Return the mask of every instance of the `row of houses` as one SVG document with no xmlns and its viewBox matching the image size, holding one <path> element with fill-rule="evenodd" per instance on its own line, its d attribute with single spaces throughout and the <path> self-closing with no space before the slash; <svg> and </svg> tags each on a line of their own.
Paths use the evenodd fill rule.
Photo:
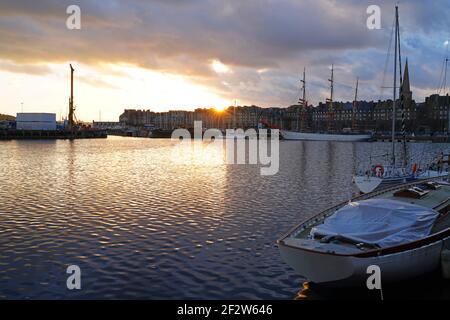
<svg viewBox="0 0 450 320">
<path fill-rule="evenodd" d="M 281 126 L 283 119 L 283 109 L 279 108 L 262 108 L 255 106 L 239 106 L 237 107 L 229 107 L 224 110 L 218 110 L 214 108 L 199 108 L 192 111 L 186 111 L 180 110 L 164 112 L 155 112 L 148 110 L 144 110 L 126 109 L 123 114 L 119 117 L 119 122 L 127 126 L 142 127 L 147 127 L 151 126 L 157 128 L 167 130 L 178 128 L 192 128 L 194 121 L 202 121 L 204 128 L 219 128 L 223 129 L 232 128 L 249 128 L 256 127 L 262 121 L 267 121 L 269 118 L 274 126 Z"/>
<path fill-rule="evenodd" d="M 317 106 L 308 105 L 307 107 L 295 105 L 285 108 L 262 108 L 255 106 L 245 106 L 229 107 L 221 111 L 211 108 L 200 108 L 193 111 L 181 111 L 155 112 L 147 110 L 126 109 L 119 119 L 120 123 L 126 126 L 141 127 L 153 127 L 168 130 L 179 128 L 192 128 L 194 121 L 202 121 L 205 128 L 218 128 L 222 129 L 233 128 L 254 128 L 262 124 L 276 128 L 291 130 L 326 131 L 331 127 L 335 130 L 339 131 L 351 128 L 363 131 L 390 131 L 392 123 L 392 100 L 384 101 L 359 101 L 355 104 L 351 102 L 334 102 L 332 112 L 327 104 L 321 103 Z M 450 132 L 449 122 L 450 100 L 449 96 L 430 95 L 423 103 L 417 103 L 413 100 L 404 99 L 403 110 L 397 101 L 396 117 L 399 130 L 403 112 L 407 132 Z"/>
</svg>

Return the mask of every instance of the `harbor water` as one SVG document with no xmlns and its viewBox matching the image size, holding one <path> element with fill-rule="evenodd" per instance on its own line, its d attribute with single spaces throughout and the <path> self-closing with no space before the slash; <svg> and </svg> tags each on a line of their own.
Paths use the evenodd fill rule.
<svg viewBox="0 0 450 320">
<path fill-rule="evenodd" d="M 210 149 L 195 156 L 191 164 L 180 163 L 173 156 L 175 142 L 164 139 L 109 137 L 105 139 L 83 140 L 22 140 L 0 141 L 0 299 L 54 298 L 75 299 L 113 298 L 166 299 L 294 299 L 306 280 L 295 274 L 281 259 L 275 241 L 294 225 L 326 208 L 349 198 L 358 191 L 352 183 L 352 173 L 372 156 L 388 153 L 391 147 L 389 143 L 345 143 L 280 141 L 280 166 L 277 175 L 261 176 L 259 165 L 239 165 L 225 164 L 221 150 Z M 417 154 L 417 163 L 446 149 L 447 145 L 418 143 L 409 145 L 411 158 Z M 81 270 L 81 290 L 67 290 L 68 265 L 78 265 Z"/>
</svg>

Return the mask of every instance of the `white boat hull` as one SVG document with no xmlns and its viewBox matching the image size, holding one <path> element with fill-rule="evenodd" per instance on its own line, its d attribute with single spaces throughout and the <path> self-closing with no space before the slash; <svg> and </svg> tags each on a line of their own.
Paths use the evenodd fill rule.
<svg viewBox="0 0 450 320">
<path fill-rule="evenodd" d="M 411 174 L 406 176 L 400 177 L 379 178 L 379 177 L 363 175 L 365 176 L 354 176 L 353 179 L 354 182 L 358 188 L 362 193 L 369 193 L 377 189 L 385 188 L 390 186 L 416 180 L 433 178 L 444 177 L 448 176 L 448 173 L 444 171 L 439 172 L 431 170 L 428 170 L 416 175 Z"/>
<path fill-rule="evenodd" d="M 280 132 L 283 139 L 288 140 L 293 140 L 316 141 L 334 141 L 349 142 L 366 141 L 373 137 L 369 134 L 342 134 L 310 133 L 298 132 L 282 130 Z"/>
<path fill-rule="evenodd" d="M 440 256 L 444 239 L 409 251 L 403 251 L 398 253 L 372 257 L 362 258 L 346 255 L 336 255 L 305 250 L 300 248 L 281 244 L 279 246 L 282 258 L 287 263 L 299 274 L 303 276 L 309 281 L 319 284 L 330 284 L 338 286 L 365 286 L 368 276 L 367 271 L 367 267 L 371 265 L 376 265 L 380 267 L 382 283 L 386 283 L 404 280 L 412 278 L 437 270 L 440 265 Z"/>
<path fill-rule="evenodd" d="M 354 176 L 353 180 L 356 185 L 358 188 L 362 193 L 367 193 L 371 192 L 381 185 L 383 179 L 381 178 L 370 176 Z"/>
<path fill-rule="evenodd" d="M 412 174 L 410 175 L 396 177 L 380 178 L 372 176 L 354 176 L 353 180 L 357 186 L 359 190 L 363 193 L 370 193 L 378 188 L 380 189 L 395 185 L 413 181 L 418 179 L 420 179 Z"/>
<path fill-rule="evenodd" d="M 418 175 L 418 178 L 421 179 L 433 178 L 440 177 L 446 177 L 449 175 L 447 171 L 440 171 L 430 170 L 426 170 Z"/>
</svg>

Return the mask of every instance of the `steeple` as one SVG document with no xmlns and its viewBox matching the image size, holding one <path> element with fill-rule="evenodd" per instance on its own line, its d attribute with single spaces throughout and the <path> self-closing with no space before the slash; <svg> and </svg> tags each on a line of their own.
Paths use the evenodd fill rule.
<svg viewBox="0 0 450 320">
<path fill-rule="evenodd" d="M 402 85 L 401 90 L 401 94 L 402 94 L 405 107 L 407 108 L 411 106 L 412 98 L 412 93 L 410 89 L 409 71 L 408 66 L 408 60 L 406 59 Z"/>
</svg>

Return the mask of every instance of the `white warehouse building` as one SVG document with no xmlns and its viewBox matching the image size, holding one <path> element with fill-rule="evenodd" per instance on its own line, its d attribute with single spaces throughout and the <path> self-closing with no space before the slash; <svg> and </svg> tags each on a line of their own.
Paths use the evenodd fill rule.
<svg viewBox="0 0 450 320">
<path fill-rule="evenodd" d="M 56 130 L 56 113 L 17 113 L 16 118 L 16 130 Z"/>
</svg>

